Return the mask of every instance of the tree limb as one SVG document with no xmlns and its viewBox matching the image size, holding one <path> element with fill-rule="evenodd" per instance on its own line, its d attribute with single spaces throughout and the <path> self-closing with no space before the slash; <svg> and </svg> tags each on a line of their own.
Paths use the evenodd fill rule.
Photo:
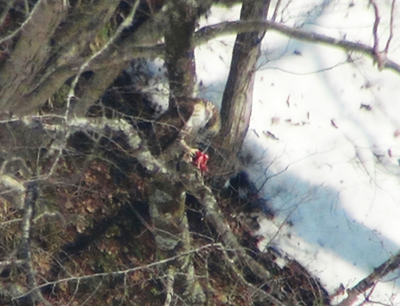
<svg viewBox="0 0 400 306">
<path fill-rule="evenodd" d="M 27 279 L 28 284 L 33 293 L 30 297 L 31 301 L 39 301 L 46 305 L 51 306 L 44 298 L 41 293 L 37 288 L 38 286 L 36 280 L 36 273 L 32 262 L 31 243 L 30 245 L 32 226 L 32 221 L 34 209 L 38 195 L 37 184 L 36 180 L 28 183 L 28 185 L 26 189 L 26 193 L 24 209 L 24 214 L 22 224 L 22 234 L 20 246 L 20 258 L 26 263 L 22 264 L 26 271 Z"/>
<path fill-rule="evenodd" d="M 91 70 L 101 73 L 96 78 L 100 80 L 90 82 L 96 85 L 91 87 L 92 93 L 88 92 L 81 98 L 89 105 L 93 104 L 101 95 L 105 89 L 98 91 L 97 87 L 103 87 L 107 88 L 126 64 L 128 62 L 135 58 L 144 57 L 164 57 L 165 45 L 156 42 L 161 36 L 161 31 L 156 35 L 153 29 L 160 29 L 164 23 L 167 14 L 165 9 L 154 16 L 146 26 L 141 26 L 135 34 L 133 39 L 123 43 L 117 47 L 115 46 L 110 50 L 94 60 L 84 71 Z M 357 52 L 367 56 L 378 62 L 378 59 L 374 48 L 364 44 L 331 37 L 325 35 L 290 27 L 270 21 L 236 21 L 232 22 L 226 22 L 204 27 L 198 30 L 193 37 L 192 42 L 192 46 L 199 46 L 213 39 L 223 36 L 255 31 L 264 31 L 268 29 L 298 40 L 324 44 L 330 46 L 339 48 L 347 52 Z M 41 80 L 40 84 L 31 92 L 29 97 L 33 104 L 42 103 L 49 95 L 48 93 L 58 87 L 69 77 L 75 73 L 84 62 L 84 59 L 76 59 L 75 62 L 60 66 L 53 71 L 48 73 L 46 78 Z M 394 71 L 400 74 L 400 65 L 389 59 L 385 60 L 381 68 Z M 151 38 L 147 38 L 147 33 L 150 33 Z M 104 68 L 104 73 L 99 72 Z M 29 114 L 26 112 L 20 115 Z"/>
<path fill-rule="evenodd" d="M 67 11 L 63 5 L 62 1 L 39 1 L 26 22 L 23 26 L 24 30 L 21 34 L 9 60 L 7 60 L 0 71 L 0 94 L 1 98 L 0 105 L 3 111 L 13 112 L 17 113 L 19 108 L 25 108 L 27 103 L 24 97 L 37 74 L 42 68 L 43 64 L 49 55 L 49 40 L 58 26 L 66 15 Z"/>
<path fill-rule="evenodd" d="M 15 297 L 15 299 L 19 299 L 25 297 L 35 291 L 45 287 L 52 286 L 66 282 L 74 281 L 74 282 L 92 278 L 109 276 L 124 275 L 138 271 L 145 270 L 170 263 L 180 258 L 209 249 L 218 248 L 224 247 L 219 243 L 214 244 L 209 244 L 201 246 L 195 249 L 190 250 L 162 260 L 156 261 L 146 265 L 112 272 L 97 273 L 89 275 L 79 276 L 74 276 L 44 283 L 20 295 Z"/>
<path fill-rule="evenodd" d="M 355 286 L 352 288 L 347 290 L 348 297 L 336 306 L 350 306 L 357 300 L 358 296 L 374 286 L 379 280 L 391 272 L 399 268 L 400 266 L 400 251 L 385 262 L 378 267 L 374 269 L 373 273 L 372 273 L 362 280 Z"/>
<path fill-rule="evenodd" d="M 15 30 L 10 34 L 0 39 L 0 44 L 1 44 L 9 40 L 10 40 L 22 31 L 22 30 L 31 20 L 35 11 L 39 8 L 42 1 L 43 0 L 39 0 L 35 5 L 31 13 L 21 25 Z M 2 16 L 0 16 L 0 25 L 2 25 L 5 20 L 10 9 L 13 5 L 16 0 L 11 0 L 8 4 L 3 11 Z"/>
<path fill-rule="evenodd" d="M 269 21 L 235 21 L 233 22 L 225 22 L 201 28 L 196 33 L 193 40 L 193 44 L 200 45 L 205 43 L 212 39 L 222 36 L 258 30 L 260 31 L 268 29 L 298 40 L 316 43 L 320 43 L 326 45 L 339 48 L 347 52 L 359 52 L 377 61 L 376 55 L 373 48 L 364 44 L 331 37 L 321 34 L 306 31 L 301 29 L 289 27 L 284 25 Z M 387 59 L 382 68 L 395 71 L 400 74 L 400 65 L 388 59 Z"/>
<path fill-rule="evenodd" d="M 122 57 L 132 59 L 134 58 L 129 55 L 134 47 L 138 47 L 155 46 L 164 33 L 164 28 L 170 11 L 170 7 L 167 2 L 159 12 L 153 15 L 153 17 L 146 21 L 130 36 L 120 43 L 112 45 L 95 60 L 91 63 L 94 67 L 98 63 L 102 63 L 103 65 L 90 80 L 84 93 L 81 99 L 85 104 L 86 108 L 78 109 L 77 115 L 82 115 L 86 110 L 87 106 L 91 105 L 101 97 L 106 90 L 126 66 L 126 62 L 118 60 Z M 110 59 L 113 54 L 118 59 L 112 70 L 111 68 L 103 66 L 106 63 L 110 63 Z M 123 53 L 119 50 L 124 50 L 124 55 Z"/>
<path fill-rule="evenodd" d="M 386 44 L 384 51 L 386 55 L 388 53 L 390 44 L 393 37 L 393 27 L 394 17 L 394 13 L 396 2 L 396 0 L 392 0 L 391 10 L 390 23 L 390 32 L 389 37 Z"/>
<path fill-rule="evenodd" d="M 339 48 L 347 52 L 357 52 L 374 59 L 375 53 L 373 48 L 362 43 L 349 41 L 345 39 L 334 38 L 329 36 L 287 26 L 271 21 L 235 21 L 231 22 L 224 22 L 208 26 L 201 28 L 195 32 L 192 42 L 193 46 L 200 46 L 213 39 L 229 35 L 234 35 L 247 32 L 271 30 L 286 36 L 297 40 L 324 44 L 325 45 Z M 123 46 L 117 50 L 108 59 L 108 61 L 102 58 L 91 65 L 91 69 L 97 69 L 101 67 L 109 67 L 122 62 L 127 62 L 135 58 L 144 57 L 163 57 L 165 44 L 149 44 L 140 46 L 132 46 L 132 49 L 128 49 Z M 400 74 L 400 65 L 388 59 L 383 68 L 395 71 Z M 67 67 L 72 70 L 79 65 L 75 64 Z"/>
</svg>

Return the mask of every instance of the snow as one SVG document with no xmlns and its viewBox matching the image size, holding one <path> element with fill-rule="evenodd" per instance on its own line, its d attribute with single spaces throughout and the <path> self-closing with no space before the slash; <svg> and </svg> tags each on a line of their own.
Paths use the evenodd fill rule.
<svg viewBox="0 0 400 306">
<path fill-rule="evenodd" d="M 350 55 L 337 48 L 293 40 L 270 30 L 265 36 L 256 76 L 251 124 L 242 154 L 251 158 L 245 169 L 257 185 L 263 186 L 262 193 L 277 215 L 273 220 L 262 220 L 260 232 L 265 238 L 263 247 L 273 246 L 289 257 L 298 260 L 319 280 L 331 294 L 342 284 L 346 289 L 354 286 L 400 249 L 400 75 L 387 71 L 379 71 L 370 58 L 354 53 Z M 372 28 L 374 21 L 374 13 L 368 1 L 332 0 L 295 0 L 283 1 L 276 20 L 291 26 L 300 26 L 306 30 L 373 46 Z M 196 60 L 200 95 L 220 104 L 229 68 L 234 36 L 219 38 L 196 49 Z M 374 288 L 370 300 L 391 305 L 400 305 L 400 272 L 396 270 Z M 391 30 L 389 26 L 391 1 L 375 1 L 379 6 L 381 21 L 379 29 L 380 50 L 384 49 Z M 216 8 L 201 25 L 238 19 L 240 7 Z M 400 58 L 400 5 L 395 10 L 394 36 L 389 49 L 388 57 L 395 61 Z M 334 299 L 335 304 L 345 298 L 344 294 Z"/>
</svg>

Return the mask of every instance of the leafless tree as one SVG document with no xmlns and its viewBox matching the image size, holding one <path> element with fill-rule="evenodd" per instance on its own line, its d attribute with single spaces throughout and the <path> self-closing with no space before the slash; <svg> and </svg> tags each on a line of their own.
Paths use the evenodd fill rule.
<svg viewBox="0 0 400 306">
<path fill-rule="evenodd" d="M 293 38 L 331 45 L 373 58 L 381 69 L 400 71 L 400 67 L 386 57 L 390 41 L 383 52 L 379 52 L 377 36 L 373 47 L 284 26 L 275 21 L 278 2 L 272 20 L 267 19 L 270 8 L 270 0 L 243 0 L 240 20 L 213 25 L 198 29 L 198 20 L 215 4 L 231 6 L 235 1 L 133 0 L 0 0 L 0 137 L 1 141 L 0 204 L 0 305 L 82 305 L 90 302 L 99 305 L 217 305 L 230 304 L 295 305 L 299 303 L 324 305 L 330 302 L 322 287 L 294 260 L 289 268 L 282 269 L 274 263 L 274 253 L 258 253 L 250 222 L 244 217 L 240 220 L 231 216 L 241 213 L 238 207 L 226 205 L 235 201 L 235 190 L 223 188 L 224 181 L 237 174 L 238 155 L 249 125 L 254 77 L 261 42 L 266 31 L 276 31 Z M 168 111 L 176 107 L 176 97 L 194 97 L 196 72 L 194 62 L 194 48 L 218 36 L 237 33 L 230 72 L 221 107 L 221 129 L 210 148 L 209 173 L 197 168 L 180 144 L 188 131 L 169 126 L 162 133 L 177 133 L 175 144 L 166 149 L 156 130 L 169 124 L 160 120 L 158 106 L 152 100 L 154 95 L 143 89 L 160 80 L 147 68 L 151 59 L 162 58 L 168 71 L 162 76 L 167 84 Z M 178 112 L 186 107 L 183 103 L 178 105 Z"/>
</svg>

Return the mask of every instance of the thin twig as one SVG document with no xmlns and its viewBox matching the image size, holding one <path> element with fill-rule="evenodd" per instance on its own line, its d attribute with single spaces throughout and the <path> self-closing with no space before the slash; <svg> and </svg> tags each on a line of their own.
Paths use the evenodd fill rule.
<svg viewBox="0 0 400 306">
<path fill-rule="evenodd" d="M 221 243 L 216 243 L 214 244 L 208 244 L 195 249 L 184 252 L 166 259 L 151 263 L 147 265 L 142 266 L 119 271 L 104 273 L 97 273 L 90 275 L 79 276 L 75 277 L 71 277 L 65 278 L 50 282 L 47 282 L 36 287 L 28 291 L 23 294 L 13 298 L 13 300 L 19 299 L 28 295 L 34 291 L 48 286 L 53 286 L 62 283 L 72 281 L 79 281 L 87 279 L 91 279 L 97 277 L 104 277 L 108 276 L 125 275 L 134 272 L 144 270 L 168 263 L 189 255 L 200 252 L 206 249 L 215 248 L 222 249 L 223 247 Z"/>
<path fill-rule="evenodd" d="M 222 254 L 223 252 L 223 257 L 225 258 L 224 262 L 227 264 L 234 273 L 239 280 L 244 286 L 248 287 L 248 289 L 252 291 L 253 294 L 257 294 L 261 297 L 259 298 L 261 301 L 266 300 L 270 302 L 274 303 L 274 305 L 283 306 L 284 304 L 276 298 L 274 297 L 270 294 L 259 288 L 255 286 L 249 282 L 244 278 L 243 273 L 240 272 L 237 267 L 228 255 L 226 251 L 226 249 L 221 249 Z"/>
<path fill-rule="evenodd" d="M 271 19 L 272 21 L 276 21 L 276 18 L 278 13 L 279 7 L 280 9 L 281 0 L 278 0 L 275 6 L 274 12 L 272 17 Z"/>
<path fill-rule="evenodd" d="M 379 70 L 382 70 L 386 61 L 386 53 L 384 52 L 380 52 L 379 49 L 379 43 L 378 28 L 380 23 L 380 19 L 379 10 L 377 5 L 374 0 L 370 0 L 370 4 L 373 6 L 375 17 L 373 28 L 373 33 L 374 43 L 373 47 L 374 55 L 374 60 L 377 64 Z"/>
<path fill-rule="evenodd" d="M 396 0 L 392 0 L 391 10 L 390 25 L 390 32 L 389 37 L 386 44 L 384 51 L 385 54 L 387 54 L 389 50 L 390 43 L 393 37 L 393 31 L 394 13 Z"/>
<path fill-rule="evenodd" d="M 377 55 L 379 52 L 379 44 L 378 29 L 380 21 L 379 11 L 377 5 L 374 0 L 370 0 L 370 4 L 373 6 L 375 17 L 373 28 L 373 32 L 374 44 L 373 49 Z"/>
</svg>

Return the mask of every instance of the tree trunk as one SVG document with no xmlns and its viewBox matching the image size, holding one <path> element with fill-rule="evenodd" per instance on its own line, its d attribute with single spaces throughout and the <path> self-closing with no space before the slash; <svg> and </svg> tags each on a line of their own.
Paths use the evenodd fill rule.
<svg viewBox="0 0 400 306">
<path fill-rule="evenodd" d="M 170 95 L 173 97 L 177 97 L 182 96 L 191 97 L 193 93 L 195 77 L 194 48 L 191 48 L 191 41 L 195 28 L 197 19 L 196 8 L 186 4 L 186 1 L 176 1 L 173 10 L 169 17 L 169 24 L 165 32 L 166 52 L 166 62 L 168 70 L 168 75 L 170 91 Z"/>
<path fill-rule="evenodd" d="M 173 4 L 165 34 L 165 56 L 168 73 L 168 78 L 170 90 L 170 103 L 169 108 L 173 106 L 174 97 L 192 97 L 196 77 L 194 57 L 194 49 L 191 45 L 192 38 L 199 15 L 199 5 L 195 2 L 190 5 L 187 1 L 175 0 Z M 168 177 L 162 176 L 153 180 L 151 195 L 149 199 L 149 206 L 152 222 L 156 229 L 154 234 L 158 252 L 164 259 L 192 249 L 191 241 L 185 209 L 186 189 L 179 179 L 175 181 Z M 191 256 L 184 256 L 172 266 L 165 267 L 165 274 L 170 276 L 170 281 L 166 287 L 166 291 L 178 295 L 187 303 L 191 305 L 203 305 L 206 299 L 204 291 L 195 276 L 193 263 Z M 180 174 L 184 173 L 187 165 L 176 159 L 173 163 L 181 163 Z M 207 1 L 209 7 L 212 1 Z M 180 99 L 183 103 L 186 99 Z"/>
<path fill-rule="evenodd" d="M 252 97 L 254 84 L 255 66 L 259 55 L 261 40 L 266 32 L 252 32 L 237 35 L 232 58 L 230 71 L 223 96 L 221 110 L 221 115 L 222 125 L 220 133 L 215 142 L 218 154 L 214 154 L 211 165 L 212 169 L 216 169 L 222 178 L 226 178 L 237 172 L 237 156 L 241 148 L 249 126 L 252 108 Z M 241 12 L 241 20 L 263 20 L 266 18 L 270 2 L 269 0 L 244 0 Z"/>
<path fill-rule="evenodd" d="M 27 92 L 32 89 L 36 76 L 50 56 L 50 39 L 53 34 L 67 13 L 67 8 L 63 6 L 62 1 L 39 1 L 36 5 L 25 25 L 21 27 L 21 34 L 11 55 L 10 59 L 6 61 L 1 70 L 0 79 L 0 93 L 1 99 L 0 106 L 3 111 L 10 112 L 17 114 L 23 114 L 31 105 L 26 99 Z"/>
</svg>

